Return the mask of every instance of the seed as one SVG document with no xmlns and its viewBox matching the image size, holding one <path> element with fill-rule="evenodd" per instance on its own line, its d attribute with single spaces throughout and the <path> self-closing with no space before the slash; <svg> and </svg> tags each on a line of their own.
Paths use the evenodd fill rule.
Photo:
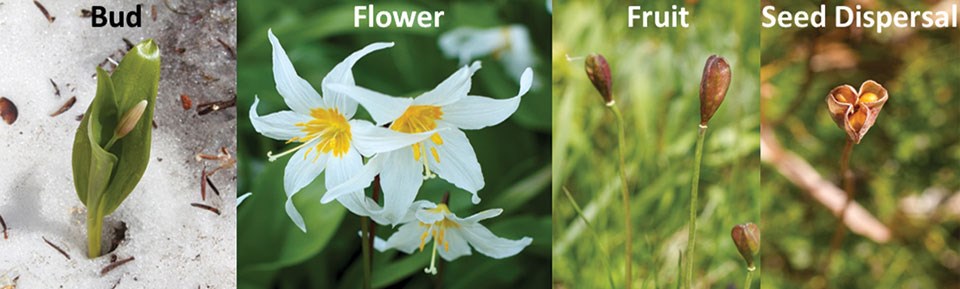
<svg viewBox="0 0 960 289">
<path fill-rule="evenodd" d="M 50 115 L 51 117 L 55 117 L 69 110 L 74 105 L 76 101 L 76 97 L 74 96 L 69 99 L 55 112 Z"/>
<path fill-rule="evenodd" d="M 0 117 L 8 124 L 12 125 L 16 121 L 18 116 L 18 112 L 17 108 L 12 101 L 4 97 L 0 97 Z"/>
</svg>

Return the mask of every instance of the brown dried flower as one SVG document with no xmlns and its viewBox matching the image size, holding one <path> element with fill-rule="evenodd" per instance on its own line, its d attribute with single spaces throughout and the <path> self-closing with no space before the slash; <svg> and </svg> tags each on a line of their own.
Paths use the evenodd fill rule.
<svg viewBox="0 0 960 289">
<path fill-rule="evenodd" d="M 859 91 L 848 85 L 842 85 L 831 90 L 826 99 L 827 105 L 832 118 L 839 127 L 845 130 L 849 138 L 856 143 L 860 143 L 861 139 L 873 125 L 883 106 L 888 99 L 888 92 L 883 86 L 872 80 L 867 80 L 860 87 Z"/>
</svg>

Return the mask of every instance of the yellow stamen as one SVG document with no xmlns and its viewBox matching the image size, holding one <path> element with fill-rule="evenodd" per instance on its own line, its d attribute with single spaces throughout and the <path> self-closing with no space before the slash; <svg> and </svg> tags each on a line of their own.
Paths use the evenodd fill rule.
<svg viewBox="0 0 960 289">
<path fill-rule="evenodd" d="M 446 230 L 450 228 L 458 228 L 461 226 L 453 221 L 444 217 L 444 218 L 431 224 L 420 223 L 420 226 L 426 227 L 426 229 L 421 236 L 420 251 L 422 252 L 425 245 L 427 236 L 432 236 L 433 246 L 431 263 L 430 267 L 425 268 L 424 272 L 430 274 L 436 274 L 435 260 L 438 246 L 442 244 L 444 251 L 449 251 L 449 243 L 445 236 Z M 446 204 L 440 204 L 435 208 L 427 210 L 429 212 L 443 215 L 446 216 L 450 211 Z"/>
<path fill-rule="evenodd" d="M 276 155 L 271 152 L 268 153 L 269 160 L 273 161 L 281 157 L 294 152 L 302 148 L 314 140 L 319 140 L 314 147 L 309 148 L 304 155 L 304 160 L 312 152 L 318 154 L 313 158 L 314 163 L 319 158 L 320 154 L 330 153 L 335 157 L 341 157 L 347 153 L 350 147 L 352 136 L 349 123 L 346 118 L 336 108 L 317 108 L 311 110 L 312 119 L 306 122 L 295 123 L 306 135 L 289 139 L 286 143 L 301 142 L 302 144 Z"/>
<path fill-rule="evenodd" d="M 437 129 L 437 125 L 436 121 L 442 119 L 443 112 L 439 106 L 425 105 L 413 105 L 407 108 L 405 112 L 390 125 L 390 129 L 400 132 L 413 134 L 426 132 Z M 411 146 L 413 151 L 414 160 L 422 162 L 424 166 L 424 179 L 434 178 L 436 176 L 430 171 L 426 154 L 428 143 L 416 143 Z M 443 145 L 443 139 L 438 133 L 434 133 L 429 139 L 436 145 Z M 436 162 L 440 163 L 440 157 L 435 147 L 429 147 L 430 153 Z"/>
</svg>

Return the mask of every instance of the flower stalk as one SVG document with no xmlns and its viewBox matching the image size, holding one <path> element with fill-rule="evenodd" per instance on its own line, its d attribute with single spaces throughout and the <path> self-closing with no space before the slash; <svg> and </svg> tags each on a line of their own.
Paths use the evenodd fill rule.
<svg viewBox="0 0 960 289">
<path fill-rule="evenodd" d="M 707 125 L 724 100 L 731 81 L 731 71 L 729 65 L 724 58 L 712 54 L 706 61 L 702 75 L 699 94 L 700 102 L 700 112 L 701 120 L 698 126 L 698 133 L 695 151 L 695 157 L 693 171 L 689 216 L 689 229 L 686 255 L 687 265 L 684 285 L 688 288 L 692 288 L 692 283 L 695 259 L 696 227 L 699 189 L 700 173 L 705 135 L 708 127 Z"/>
<path fill-rule="evenodd" d="M 612 78 L 609 64 L 602 55 L 593 53 L 587 56 L 585 60 L 585 71 L 589 79 L 602 98 L 605 105 L 614 115 L 618 129 L 617 133 L 618 141 L 619 175 L 621 183 L 622 201 L 624 208 L 625 257 L 625 284 L 624 288 L 632 288 L 632 231 L 630 207 L 630 197 L 625 168 L 624 137 L 625 133 L 623 117 L 616 105 L 612 90 Z"/>
</svg>

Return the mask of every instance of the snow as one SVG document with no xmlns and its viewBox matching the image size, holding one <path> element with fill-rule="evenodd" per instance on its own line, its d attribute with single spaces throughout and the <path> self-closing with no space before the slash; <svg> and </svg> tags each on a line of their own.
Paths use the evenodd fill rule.
<svg viewBox="0 0 960 289">
<path fill-rule="evenodd" d="M 134 10 L 135 3 L 120 1 L 67 1 L 39 0 L 56 20 L 50 24 L 32 1 L 0 0 L 0 95 L 13 101 L 19 110 L 19 119 L 11 125 L 0 122 L 0 213 L 8 228 L 9 239 L 0 239 L 0 287 L 4 278 L 19 276 L 18 288 L 113 288 L 236 288 L 236 249 L 235 168 L 224 169 L 210 177 L 222 194 L 217 197 L 209 187 L 206 202 L 200 199 L 200 173 L 203 168 L 212 169 L 220 164 L 215 161 L 194 159 L 198 153 L 216 155 L 221 147 L 235 152 L 235 109 L 229 108 L 200 116 L 195 107 L 201 103 L 229 99 L 235 95 L 235 60 L 218 39 L 235 47 L 236 1 L 199 3 L 168 1 L 177 13 L 159 1 L 143 3 L 142 28 L 92 28 L 90 18 L 81 18 L 81 10 L 100 4 L 110 9 Z M 106 218 L 106 228 L 124 221 L 128 228 L 125 239 L 114 253 L 120 260 L 132 256 L 134 260 L 101 276 L 100 271 L 110 263 L 110 254 L 94 259 L 86 258 L 85 209 L 74 192 L 71 162 L 73 138 L 79 122 L 76 118 L 85 111 L 96 91 L 95 68 L 108 57 L 118 61 L 126 47 L 123 37 L 134 43 L 152 36 L 162 48 L 162 73 L 155 118 L 158 128 L 154 129 L 151 161 L 141 182 L 116 212 Z M 71 109 L 56 117 L 49 116 L 73 95 L 78 100 Z M 194 108 L 186 112 L 181 106 L 180 94 L 192 97 Z M 203 203 L 220 209 L 221 215 L 194 207 L 190 203 Z M 69 260 L 44 242 L 44 238 L 62 248 L 71 256 Z M 61 96 L 55 95 L 51 79 L 59 86 Z M 158 13 L 156 22 L 150 17 L 153 5 Z"/>
</svg>

